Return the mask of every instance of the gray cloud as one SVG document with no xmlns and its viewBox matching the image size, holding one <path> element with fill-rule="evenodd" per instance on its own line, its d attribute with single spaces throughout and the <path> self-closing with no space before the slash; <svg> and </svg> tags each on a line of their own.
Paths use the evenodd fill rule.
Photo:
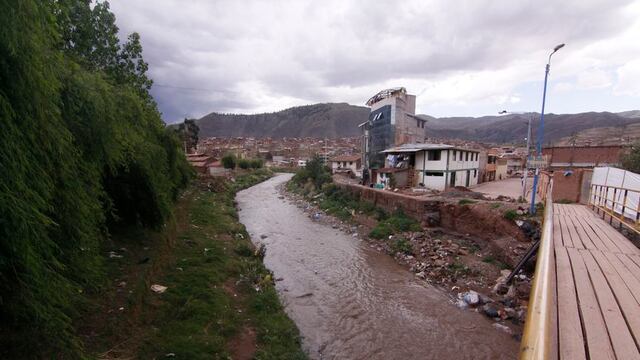
<svg viewBox="0 0 640 360">
<path fill-rule="evenodd" d="M 172 122 L 186 116 L 201 116 L 212 111 L 256 112 L 277 110 L 287 106 L 322 101 L 361 103 L 382 86 L 411 84 L 413 92 L 425 91 L 433 102 L 446 106 L 477 101 L 479 109 L 498 98 L 509 98 L 518 86 L 534 79 L 550 48 L 561 41 L 570 44 L 575 63 L 582 59 L 582 66 L 566 66 L 565 76 L 576 76 L 583 66 L 614 66 L 604 70 L 612 73 L 640 54 L 638 47 L 626 49 L 616 62 L 606 65 L 607 54 L 595 55 L 590 46 L 604 39 L 625 39 L 624 34 L 638 23 L 639 8 L 630 1 L 516 1 L 506 2 L 484 1 L 405 1 L 400 3 L 365 1 L 225 1 L 113 0 L 111 5 L 123 34 L 136 31 L 141 34 L 146 60 L 150 63 L 151 75 L 158 86 L 152 89 L 166 120 Z M 486 77 L 491 72 L 504 83 L 499 86 L 479 90 L 473 79 Z M 463 91 L 445 91 L 454 82 L 474 89 L 471 97 Z"/>
</svg>

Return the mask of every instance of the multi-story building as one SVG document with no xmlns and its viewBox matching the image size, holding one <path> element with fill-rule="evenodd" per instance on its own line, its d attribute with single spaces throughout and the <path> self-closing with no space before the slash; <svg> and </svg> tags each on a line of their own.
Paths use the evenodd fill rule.
<svg viewBox="0 0 640 360">
<path fill-rule="evenodd" d="M 478 184 L 479 174 L 479 150 L 459 148 L 452 145 L 442 144 L 417 144 L 406 144 L 386 150 L 382 152 L 385 156 L 385 167 L 375 170 L 377 183 L 388 186 L 391 178 L 393 180 L 395 187 L 423 187 L 435 190 L 444 190 L 449 187 L 462 186 L 468 187 Z"/>
<path fill-rule="evenodd" d="M 363 157 L 362 161 L 365 169 L 376 169 L 384 166 L 384 156 L 381 152 L 391 147 L 409 143 L 419 143 L 424 141 L 426 120 L 415 116 L 416 97 L 407 93 L 404 87 L 382 90 L 366 102 L 371 109 L 368 121 L 360 125 L 363 131 L 362 148 Z"/>
</svg>

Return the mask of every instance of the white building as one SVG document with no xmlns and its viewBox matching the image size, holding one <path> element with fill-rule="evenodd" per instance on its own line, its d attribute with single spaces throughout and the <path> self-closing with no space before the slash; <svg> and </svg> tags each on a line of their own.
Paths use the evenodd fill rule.
<svg viewBox="0 0 640 360">
<path fill-rule="evenodd" d="M 336 157 L 329 160 L 331 168 L 333 174 L 343 172 L 347 173 L 351 172 L 358 177 L 362 176 L 361 155 L 342 155 Z"/>
<path fill-rule="evenodd" d="M 305 167 L 307 163 L 307 160 L 298 160 L 297 163 L 298 167 Z"/>
<path fill-rule="evenodd" d="M 468 187 L 478 184 L 479 172 L 479 150 L 458 148 L 454 146 L 445 144 L 406 144 L 383 151 L 386 156 L 384 169 L 380 169 L 380 175 L 391 172 L 397 173 L 399 169 L 405 168 L 407 174 L 405 183 L 398 183 L 397 187 L 424 187 L 436 190 L 444 190 L 449 187 L 462 186 Z M 401 162 L 396 159 L 403 159 Z M 383 175 L 378 177 L 382 179 Z"/>
</svg>

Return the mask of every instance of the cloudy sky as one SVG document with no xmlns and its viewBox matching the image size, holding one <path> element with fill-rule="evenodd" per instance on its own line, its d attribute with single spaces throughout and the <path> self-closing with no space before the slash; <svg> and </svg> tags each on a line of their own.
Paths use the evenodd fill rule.
<svg viewBox="0 0 640 360">
<path fill-rule="evenodd" d="M 123 37 L 133 31 L 139 32 L 155 86 L 152 91 L 167 122 L 174 122 L 186 117 L 200 117 L 210 112 L 258 113 L 276 111 L 293 106 L 322 102 L 346 102 L 362 106 L 371 95 L 384 88 L 403 86 L 417 96 L 417 113 L 439 116 L 471 116 L 495 114 L 500 110 L 521 111 L 540 111 L 544 68 L 550 50 L 558 43 L 567 43 L 566 47 L 553 56 L 547 101 L 547 112 L 567 113 L 640 109 L 640 1 L 593 0 L 533 1 L 451 1 L 405 0 L 401 1 L 341 0 L 244 1 L 184 0 L 110 0 Z"/>
</svg>

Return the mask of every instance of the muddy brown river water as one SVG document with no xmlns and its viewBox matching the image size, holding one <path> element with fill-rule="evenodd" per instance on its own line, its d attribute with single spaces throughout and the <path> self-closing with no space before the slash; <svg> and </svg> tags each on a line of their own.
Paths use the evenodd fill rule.
<svg viewBox="0 0 640 360">
<path fill-rule="evenodd" d="M 366 242 L 326 225 L 315 222 L 287 199 L 281 199 L 276 187 L 290 179 L 291 175 L 282 174 L 237 194 L 240 219 L 256 243 L 264 243 L 267 249 L 265 264 L 279 280 L 276 285 L 287 312 L 300 329 L 305 349 L 313 359 L 512 359 L 517 357 L 518 343 L 511 336 L 491 326 L 493 322 L 476 312 L 457 309 L 443 291 L 418 280 L 389 256 L 370 249 Z"/>
</svg>

